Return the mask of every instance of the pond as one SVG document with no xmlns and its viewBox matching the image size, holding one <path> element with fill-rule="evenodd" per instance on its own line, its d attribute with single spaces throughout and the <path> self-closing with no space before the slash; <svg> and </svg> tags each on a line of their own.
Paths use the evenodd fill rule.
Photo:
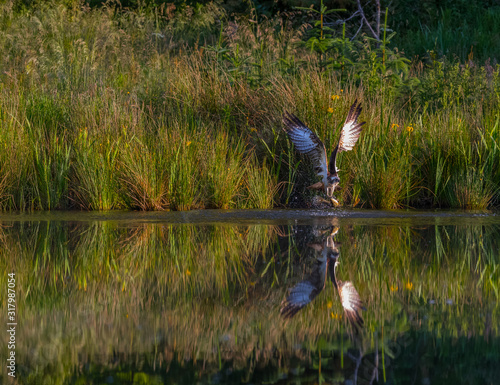
<svg viewBox="0 0 500 385">
<path fill-rule="evenodd" d="M 500 216 L 493 213 L 347 210 L 317 211 L 304 210 L 230 211 L 206 211 L 137 213 L 133 212 L 8 214 L 0 216 L 1 289 L 4 294 L 9 286 L 15 290 L 15 348 L 9 348 L 9 332 L 0 334 L 1 383 L 10 383 L 5 359 L 15 350 L 15 376 L 18 384 L 372 384 L 494 384 L 500 377 L 499 305 L 500 263 Z M 2 294 L 1 311 L 4 328 L 9 324 L 7 295 Z M 341 302 L 338 288 L 348 288 L 353 303 Z"/>
</svg>

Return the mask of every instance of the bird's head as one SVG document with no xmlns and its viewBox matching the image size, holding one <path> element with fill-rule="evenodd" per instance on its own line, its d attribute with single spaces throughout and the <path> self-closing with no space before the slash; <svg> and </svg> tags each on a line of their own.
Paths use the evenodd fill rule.
<svg viewBox="0 0 500 385">
<path fill-rule="evenodd" d="M 326 189 L 326 195 L 331 198 L 335 189 L 338 185 L 340 181 L 337 175 L 329 175 L 327 178 L 327 183 L 325 187 Z"/>
</svg>

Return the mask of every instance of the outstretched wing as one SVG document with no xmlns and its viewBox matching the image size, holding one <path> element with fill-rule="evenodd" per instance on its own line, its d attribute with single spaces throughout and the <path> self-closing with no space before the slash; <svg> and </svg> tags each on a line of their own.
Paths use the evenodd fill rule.
<svg viewBox="0 0 500 385">
<path fill-rule="evenodd" d="M 317 174 L 323 178 L 326 178 L 327 174 L 327 159 L 325 147 L 319 138 L 303 123 L 295 116 L 287 112 L 285 112 L 283 116 L 284 129 L 292 142 L 299 153 L 307 155 L 311 160 Z"/>
<path fill-rule="evenodd" d="M 327 265 L 327 260 L 323 258 L 318 258 L 311 276 L 305 280 L 300 282 L 290 289 L 289 293 L 286 299 L 283 300 L 280 312 L 284 318 L 291 318 L 304 307 L 313 301 L 318 294 L 322 291 L 325 285 Z"/>
<path fill-rule="evenodd" d="M 350 281 L 346 281 L 348 282 L 343 282 L 341 287 L 339 287 L 339 293 L 346 317 L 347 317 L 352 326 L 362 328 L 364 323 L 363 319 L 360 313 L 361 310 L 366 310 L 357 291 L 354 286 Z"/>
<path fill-rule="evenodd" d="M 336 164 L 336 157 L 338 152 L 343 151 L 348 151 L 352 150 L 358 139 L 363 126 L 366 122 L 357 123 L 357 120 L 362 110 L 361 104 L 357 104 L 357 99 L 352 105 L 346 118 L 344 125 L 342 129 L 340 138 L 339 142 L 337 146 L 333 151 L 330 158 L 330 168 L 329 170 L 331 174 L 336 175 L 337 171 Z"/>
</svg>

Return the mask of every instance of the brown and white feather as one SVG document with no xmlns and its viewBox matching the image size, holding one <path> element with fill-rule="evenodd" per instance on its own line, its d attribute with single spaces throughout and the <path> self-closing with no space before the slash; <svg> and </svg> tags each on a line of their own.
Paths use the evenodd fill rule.
<svg viewBox="0 0 500 385">
<path fill-rule="evenodd" d="M 358 123 L 357 120 L 362 110 L 361 104 L 357 104 L 357 99 L 352 105 L 347 116 L 342 129 L 338 145 L 336 147 L 332 152 L 330 158 L 329 171 L 332 175 L 336 175 L 338 171 L 336 164 L 336 159 L 338 152 L 352 150 L 358 139 L 362 130 L 362 126 L 367 122 Z"/>
<path fill-rule="evenodd" d="M 326 180 L 328 168 L 326 150 L 324 145 L 317 135 L 296 117 L 295 115 L 285 112 L 283 117 L 284 129 L 297 150 L 300 153 L 308 156 L 313 164 L 316 174 L 321 176 L 322 180 Z"/>
<path fill-rule="evenodd" d="M 358 139 L 362 129 L 362 127 L 366 122 L 357 123 L 357 120 L 362 110 L 362 106 L 355 101 L 351 107 L 345 121 L 344 125 L 342 129 L 340 138 L 338 146 L 339 150 L 337 151 L 348 151 L 352 150 Z"/>
</svg>

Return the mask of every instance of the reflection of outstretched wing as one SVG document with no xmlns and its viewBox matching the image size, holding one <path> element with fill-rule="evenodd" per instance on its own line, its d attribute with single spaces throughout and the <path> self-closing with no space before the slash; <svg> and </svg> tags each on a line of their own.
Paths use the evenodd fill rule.
<svg viewBox="0 0 500 385">
<path fill-rule="evenodd" d="M 314 298 L 324 289 L 326 278 L 327 262 L 327 258 L 318 258 L 312 273 L 306 280 L 300 282 L 292 288 L 291 288 L 287 297 L 282 303 L 282 307 L 280 311 L 281 315 L 285 318 L 291 318 L 304 307 L 314 300 Z"/>
<path fill-rule="evenodd" d="M 321 292 L 322 288 L 317 287 L 308 281 L 302 281 L 295 286 L 291 289 L 288 296 L 282 303 L 282 307 L 280 311 L 282 316 L 286 318 L 291 318 L 300 310 L 308 304 Z"/>
<path fill-rule="evenodd" d="M 336 175 L 337 171 L 336 164 L 336 157 L 338 152 L 344 151 L 348 151 L 352 150 L 358 139 L 363 126 L 366 122 L 357 123 L 357 120 L 360 114 L 362 109 L 361 104 L 357 104 L 356 100 L 351 107 L 347 116 L 343 127 L 341 133 L 340 139 L 338 144 L 331 154 L 330 159 L 329 171 L 332 175 Z"/>
<path fill-rule="evenodd" d="M 325 146 L 314 132 L 313 132 L 295 116 L 287 112 L 285 112 L 283 116 L 284 129 L 295 146 L 298 152 L 302 154 L 308 155 L 312 162 L 316 173 L 323 178 L 326 178 L 327 174 L 327 160 Z"/>
<path fill-rule="evenodd" d="M 349 321 L 352 325 L 361 328 L 363 327 L 364 323 L 363 319 L 360 313 L 360 309 L 366 310 L 364 307 L 359 295 L 357 291 L 352 283 L 348 281 L 349 282 L 343 282 L 342 286 L 339 290 L 339 294 L 341 298 L 342 305 L 344 309 L 345 314 Z"/>
<path fill-rule="evenodd" d="M 354 328 L 362 328 L 364 324 L 363 318 L 360 313 L 361 310 L 366 310 L 358 293 L 352 282 L 348 281 L 344 282 L 336 278 L 336 269 L 339 264 L 338 259 L 334 263 L 330 263 L 328 267 L 330 278 L 337 289 L 344 311 L 346 317 Z"/>
</svg>

